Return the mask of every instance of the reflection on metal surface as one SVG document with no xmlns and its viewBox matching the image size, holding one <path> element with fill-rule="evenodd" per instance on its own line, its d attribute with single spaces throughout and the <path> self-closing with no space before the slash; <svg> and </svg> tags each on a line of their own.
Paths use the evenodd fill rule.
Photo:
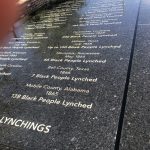
<svg viewBox="0 0 150 150">
<path fill-rule="evenodd" d="M 21 7 L 25 10 L 25 15 L 28 14 L 29 14 L 37 10 L 45 5 L 51 3 L 60 2 L 63 0 L 18 0 L 18 4 L 22 6 Z"/>
</svg>

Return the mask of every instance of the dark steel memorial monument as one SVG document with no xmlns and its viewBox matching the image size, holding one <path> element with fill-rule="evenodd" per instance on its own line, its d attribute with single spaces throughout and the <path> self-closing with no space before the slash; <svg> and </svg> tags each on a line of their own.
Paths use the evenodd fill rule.
<svg viewBox="0 0 150 150">
<path fill-rule="evenodd" d="M 26 20 L 23 25 L 16 28 L 16 37 L 10 34 L 10 39 L 7 44 L 0 47 L 0 150 L 120 150 L 150 150 L 150 46 L 150 4 L 149 0 L 69 0 L 56 5 L 52 7 L 45 7 L 37 12 Z"/>
</svg>

